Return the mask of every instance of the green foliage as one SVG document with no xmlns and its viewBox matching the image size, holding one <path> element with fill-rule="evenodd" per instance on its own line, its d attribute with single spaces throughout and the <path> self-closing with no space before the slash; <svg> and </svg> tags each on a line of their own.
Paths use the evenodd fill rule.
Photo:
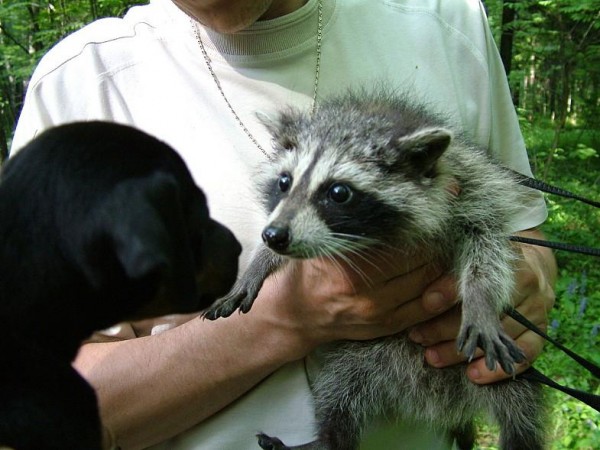
<svg viewBox="0 0 600 450">
<path fill-rule="evenodd" d="M 600 270 L 592 265 L 590 274 L 585 268 L 582 272 L 573 274 L 573 270 L 579 265 L 575 260 L 564 264 L 557 287 L 558 300 L 556 306 L 550 313 L 551 323 L 549 333 L 568 347 L 600 365 L 600 355 L 597 350 L 600 343 L 599 329 L 600 325 L 600 292 L 594 288 L 592 282 L 600 281 Z M 578 401 L 558 392 L 547 392 L 550 399 L 553 423 L 552 434 L 553 450 L 578 449 L 600 449 L 600 414 Z M 600 380 L 594 378 L 561 352 L 548 348 L 535 364 L 540 370 L 555 379 L 558 383 L 600 395 Z"/>
<path fill-rule="evenodd" d="M 556 305 L 549 313 L 549 334 L 571 349 L 600 365 L 600 262 L 598 258 L 565 252 L 556 252 L 559 274 L 556 287 Z M 548 161 L 555 132 L 552 120 L 543 119 L 533 122 L 528 120 L 529 112 L 521 110 L 519 115 L 530 158 L 537 174 L 547 174 L 544 181 L 595 200 L 600 200 L 600 133 L 595 129 L 568 127 L 560 136 L 559 147 L 555 149 L 552 160 Z M 591 450 L 600 448 L 600 415 L 593 409 L 566 395 L 548 388 L 547 393 L 551 421 L 549 441 L 551 450 Z M 549 240 L 566 242 L 600 248 L 600 210 L 576 201 L 547 195 L 549 217 L 542 229 Z M 566 355 L 548 343 L 542 355 L 535 363 L 535 367 L 560 384 L 600 395 L 600 380 L 596 379 Z M 497 428 L 480 424 L 482 431 L 480 435 L 481 449 L 497 450 Z"/>
<path fill-rule="evenodd" d="M 565 252 L 556 252 L 559 274 L 556 289 L 556 305 L 549 313 L 549 334 L 571 349 L 600 365 L 600 262 L 597 257 Z M 569 127 L 561 133 L 557 149 L 551 150 L 555 132 L 552 120 L 542 119 L 532 122 L 528 120 L 529 112 L 520 110 L 519 117 L 533 167 L 538 175 L 544 174 L 547 182 L 600 202 L 600 133 L 594 129 Z M 600 448 L 600 414 L 578 401 L 564 394 L 546 388 L 549 403 L 551 423 L 550 450 L 580 449 L 589 450 Z M 583 245 L 600 248 L 600 211 L 582 203 L 548 194 L 547 199 L 549 218 L 542 228 L 549 240 Z M 558 349 L 548 343 L 542 355 L 534 364 L 537 368 L 560 384 L 600 395 L 600 380 L 596 379 Z M 484 437 L 491 437 L 491 442 L 495 442 L 495 428 L 484 427 Z M 497 449 L 494 443 L 482 448 Z M 553 151 L 553 158 L 547 158 Z"/>
<path fill-rule="evenodd" d="M 495 15 L 490 18 L 496 38 L 508 29 L 514 32 L 512 71 L 509 78 L 516 105 L 530 111 L 529 119 L 543 117 L 552 119 L 557 134 L 568 122 L 580 125 L 584 123 L 597 128 L 600 124 L 598 114 L 598 104 L 600 81 L 600 0 L 524 0 L 514 1 L 486 0 L 490 13 Z M 502 24 L 502 11 L 507 8 L 514 11 L 517 19 L 507 24 Z"/>
<path fill-rule="evenodd" d="M 63 37 L 97 18 L 108 16 L 121 16 L 130 6 L 146 2 L 127 0 L 72 0 L 42 1 L 0 0 L 0 164 L 6 156 L 13 130 L 21 108 L 29 78 L 41 56 L 53 45 Z"/>
</svg>

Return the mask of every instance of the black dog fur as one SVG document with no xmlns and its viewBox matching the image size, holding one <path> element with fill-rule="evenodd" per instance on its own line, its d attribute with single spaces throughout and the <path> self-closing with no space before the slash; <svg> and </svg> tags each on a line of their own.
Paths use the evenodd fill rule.
<svg viewBox="0 0 600 450">
<path fill-rule="evenodd" d="M 96 331 L 125 320 L 199 311 L 227 292 L 235 280 L 240 246 L 230 231 L 210 218 L 203 193 L 195 184 L 184 162 L 169 146 L 133 128 L 102 122 L 87 122 L 59 126 L 41 134 L 6 163 L 0 175 L 0 340 L 0 445 L 20 450 L 61 449 L 101 449 L 101 429 L 95 394 L 91 387 L 71 366 L 80 343 Z"/>
</svg>

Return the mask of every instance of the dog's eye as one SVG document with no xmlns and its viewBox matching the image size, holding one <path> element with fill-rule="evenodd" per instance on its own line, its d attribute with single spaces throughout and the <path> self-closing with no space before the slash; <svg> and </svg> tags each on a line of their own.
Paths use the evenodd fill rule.
<svg viewBox="0 0 600 450">
<path fill-rule="evenodd" d="M 278 183 L 279 188 L 281 192 L 285 193 L 286 192 L 290 189 L 292 182 L 292 178 L 290 174 L 288 173 L 282 173 L 279 178 Z"/>
<path fill-rule="evenodd" d="M 353 194 L 352 189 L 348 186 L 344 184 L 340 183 L 335 183 L 329 188 L 328 195 L 329 199 L 336 203 L 342 204 L 347 202 L 351 199 Z"/>
</svg>

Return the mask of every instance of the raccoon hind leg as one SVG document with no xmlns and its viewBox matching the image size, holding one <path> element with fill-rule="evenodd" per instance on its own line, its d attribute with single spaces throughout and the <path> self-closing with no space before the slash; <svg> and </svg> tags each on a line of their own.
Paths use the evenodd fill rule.
<svg viewBox="0 0 600 450">
<path fill-rule="evenodd" d="M 259 446 L 264 450 L 329 450 L 328 448 L 323 446 L 321 442 L 317 440 L 304 444 L 296 446 L 289 447 L 284 444 L 280 439 L 266 435 L 266 434 L 261 433 L 257 435 L 258 441 Z"/>
<path fill-rule="evenodd" d="M 340 414 L 332 413 L 332 415 L 321 421 L 319 429 L 319 439 L 305 444 L 290 447 L 285 445 L 280 439 L 263 434 L 257 435 L 260 447 L 265 450 L 354 450 L 358 449 L 359 443 L 359 433 L 355 423 L 345 414 L 341 413 Z"/>
<path fill-rule="evenodd" d="M 545 450 L 546 432 L 546 411 L 542 388 L 539 384 L 518 378 L 514 380 L 508 380 L 495 388 L 491 409 L 500 426 L 500 449 L 505 450 Z"/>
<path fill-rule="evenodd" d="M 470 422 L 452 430 L 450 434 L 454 439 L 458 449 L 461 450 L 471 450 L 474 448 L 475 440 L 475 429 L 474 424 Z"/>
</svg>

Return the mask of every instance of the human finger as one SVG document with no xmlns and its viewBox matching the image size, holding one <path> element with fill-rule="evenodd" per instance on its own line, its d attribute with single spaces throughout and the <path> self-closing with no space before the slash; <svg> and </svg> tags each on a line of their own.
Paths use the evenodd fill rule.
<svg viewBox="0 0 600 450">
<path fill-rule="evenodd" d="M 446 311 L 455 305 L 457 300 L 457 289 L 455 276 L 446 275 L 445 276 L 441 276 L 435 280 L 427 287 L 423 293 L 421 300 L 423 304 L 423 308 L 435 315 L 439 314 Z"/>
<path fill-rule="evenodd" d="M 426 348 L 424 354 L 427 363 L 432 366 L 438 368 L 442 368 L 465 362 L 467 358 L 456 350 L 456 342 L 453 340 L 443 342 Z M 474 382 L 478 384 L 486 384 L 495 382 L 510 378 L 514 375 L 506 374 L 498 364 L 496 370 L 491 370 L 486 367 L 485 359 L 481 350 L 477 349 L 474 360 L 467 365 L 467 376 Z M 544 343 L 542 339 L 537 335 L 530 331 L 526 331 L 519 336 L 515 341 L 526 357 L 524 362 L 515 364 L 515 369 L 517 374 L 526 370 L 542 351 Z"/>
<path fill-rule="evenodd" d="M 528 330 L 519 336 L 516 342 L 525 355 L 525 361 L 515 365 L 516 374 L 521 373 L 531 366 L 531 362 L 534 361 L 541 352 L 544 344 L 543 339 L 533 332 Z M 496 370 L 492 371 L 488 369 L 485 364 L 485 358 L 480 358 L 471 362 L 467 368 L 467 375 L 471 381 L 477 384 L 487 384 L 496 382 L 513 377 L 505 372 L 498 366 Z"/>
<path fill-rule="evenodd" d="M 543 338 L 533 331 L 520 324 L 509 316 L 505 316 L 502 321 L 502 325 L 505 331 L 514 339 L 516 344 L 523 352 L 525 356 L 525 361 L 515 365 L 516 373 L 520 373 L 527 369 L 532 363 L 542 352 L 545 342 Z M 538 328 L 545 331 L 547 327 L 547 318 L 544 302 L 539 301 L 536 295 L 532 295 L 527 297 L 516 309 L 520 314 L 524 316 Z M 485 363 L 481 357 L 480 360 L 472 362 L 467 369 L 467 374 L 471 380 L 481 385 L 495 382 L 512 377 L 499 367 L 496 371 L 491 371 L 485 367 Z"/>
<path fill-rule="evenodd" d="M 434 279 L 439 275 L 435 269 L 426 264 L 408 273 L 352 298 L 350 306 L 343 308 L 347 317 L 345 321 L 363 325 L 362 332 L 371 338 L 373 332 L 380 336 L 395 334 L 419 322 L 429 318 L 433 315 L 424 309 L 420 297 L 423 290 Z M 373 328 L 363 326 L 370 324 Z"/>
<path fill-rule="evenodd" d="M 504 330 L 514 339 L 516 343 L 523 351 L 526 357 L 525 362 L 514 365 L 517 373 L 524 371 L 540 354 L 544 345 L 544 339 L 509 317 L 505 317 L 502 323 Z M 429 346 L 425 351 L 425 359 L 431 366 L 441 368 L 464 362 L 467 358 L 457 351 L 455 339 L 450 339 Z M 468 365 L 473 381 L 478 380 L 481 385 L 512 377 L 507 374 L 499 367 L 494 371 L 488 370 L 482 357 L 483 352 L 477 348 L 474 360 Z M 545 316 L 534 311 L 529 311 L 530 320 L 541 329 L 546 329 Z M 527 314 L 522 304 L 520 308 L 523 315 Z M 422 344 L 427 346 L 426 341 Z"/>
<path fill-rule="evenodd" d="M 398 279 L 386 286 L 384 296 L 390 296 L 396 303 L 396 308 L 391 313 L 390 319 L 398 326 L 397 332 L 418 324 L 425 323 L 435 317 L 439 316 L 455 305 L 455 296 L 454 281 L 449 277 L 440 275 L 441 270 L 434 264 L 429 264 L 406 275 L 407 280 Z M 402 296 L 406 301 L 401 300 L 397 293 L 394 297 L 394 292 L 402 292 Z"/>
</svg>

